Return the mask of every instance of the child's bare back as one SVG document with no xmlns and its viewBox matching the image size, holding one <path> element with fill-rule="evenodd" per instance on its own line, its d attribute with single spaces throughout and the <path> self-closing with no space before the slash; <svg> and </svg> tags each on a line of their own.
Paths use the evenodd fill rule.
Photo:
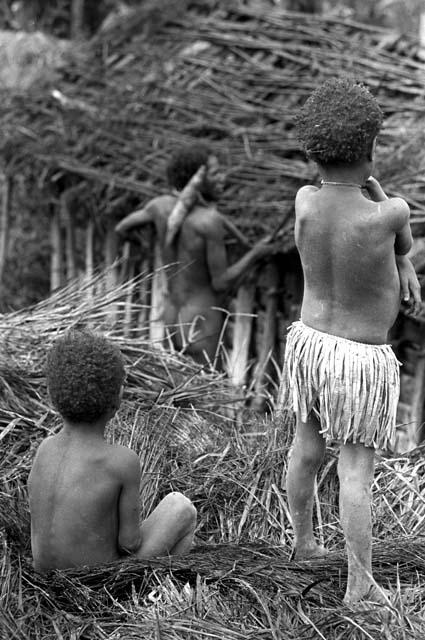
<svg viewBox="0 0 425 640">
<path fill-rule="evenodd" d="M 124 447 L 114 446 L 93 439 L 90 432 L 75 432 L 65 428 L 60 434 L 49 438 L 42 443 L 36 456 L 29 480 L 29 487 L 31 499 L 30 505 L 32 517 L 32 543 L 35 569 L 40 571 L 53 568 L 61 568 L 106 562 L 118 559 L 123 553 L 137 550 L 140 543 L 138 513 L 135 509 L 127 513 L 123 508 L 119 518 L 119 508 L 128 493 L 133 492 L 133 503 L 137 504 L 140 479 L 140 467 L 138 455 Z"/>
<path fill-rule="evenodd" d="M 400 302 L 400 282 L 396 264 L 395 247 L 403 254 L 410 248 L 409 208 L 402 198 L 394 198 L 379 202 L 368 200 L 357 185 L 340 187 L 324 183 L 321 189 L 311 186 L 304 187 L 297 193 L 295 238 L 303 266 L 305 285 L 302 312 L 302 319 L 308 325 L 318 330 L 361 342 L 379 344 L 386 342 L 389 330 L 396 319 Z"/>
<path fill-rule="evenodd" d="M 141 524 L 139 495 L 141 472 L 139 457 L 127 447 L 108 444 L 104 439 L 105 426 L 119 408 L 124 377 L 123 361 L 119 349 L 105 338 L 86 332 L 72 331 L 58 339 L 48 354 L 47 367 L 47 380 L 51 399 L 63 420 L 62 430 L 41 443 L 35 458 L 28 482 L 31 519 L 31 543 L 35 570 L 39 571 L 67 568 L 113 561 L 132 553 L 139 557 L 187 553 L 191 547 L 196 523 L 196 509 L 186 497 L 176 491 L 166 495 L 152 513 Z"/>
</svg>

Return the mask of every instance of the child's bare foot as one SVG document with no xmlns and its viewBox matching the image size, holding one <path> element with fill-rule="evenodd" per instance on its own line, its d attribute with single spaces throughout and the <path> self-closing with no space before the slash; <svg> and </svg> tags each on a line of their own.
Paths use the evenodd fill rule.
<svg viewBox="0 0 425 640">
<path fill-rule="evenodd" d="M 296 560 L 306 560 L 313 559 L 322 558 L 326 557 L 329 553 L 327 549 L 320 545 L 314 542 L 304 545 L 296 545 L 294 556 Z"/>
<path fill-rule="evenodd" d="M 345 594 L 344 603 L 350 606 L 379 605 L 379 606 L 386 605 L 391 605 L 390 598 L 390 591 L 381 587 L 367 585 L 366 588 L 360 589 L 352 589 Z"/>
</svg>

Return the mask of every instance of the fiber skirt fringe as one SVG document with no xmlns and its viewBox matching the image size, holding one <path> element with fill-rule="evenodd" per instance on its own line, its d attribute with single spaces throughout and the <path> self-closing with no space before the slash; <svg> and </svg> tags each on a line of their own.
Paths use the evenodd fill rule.
<svg viewBox="0 0 425 640">
<path fill-rule="evenodd" d="M 291 324 L 287 339 L 284 364 L 276 408 L 277 412 L 288 417 L 296 413 L 304 422 L 312 411 L 320 421 L 322 434 L 328 440 L 336 440 L 342 442 L 359 442 L 367 446 L 383 449 L 393 449 L 395 441 L 396 415 L 400 387 L 399 364 L 390 345 L 371 345 L 353 341 L 321 332 L 304 325 L 301 320 Z"/>
</svg>

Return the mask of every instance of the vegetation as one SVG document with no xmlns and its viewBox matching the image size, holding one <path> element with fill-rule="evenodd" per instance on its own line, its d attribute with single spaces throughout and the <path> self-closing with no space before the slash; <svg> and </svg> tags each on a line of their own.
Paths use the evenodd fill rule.
<svg viewBox="0 0 425 640">
<path fill-rule="evenodd" d="M 377 611 L 366 607 L 358 612 L 342 605 L 346 575 L 342 534 L 338 519 L 336 451 L 330 447 L 319 477 L 315 509 L 316 534 L 333 552 L 325 561 L 297 562 L 290 560 L 292 533 L 284 484 L 292 426 L 282 424 L 278 417 L 259 418 L 242 412 L 241 403 L 224 379 L 212 371 L 202 370 L 182 356 L 154 348 L 144 339 L 147 329 L 123 335 L 129 282 L 113 294 L 105 292 L 105 276 L 99 276 L 81 289 L 74 286 L 31 309 L 7 315 L 0 320 L 1 351 L 0 458 L 0 638 L 58 639 L 65 638 L 111 640 L 134 638 L 251 640 L 364 639 L 419 639 L 425 634 L 423 591 L 425 564 L 423 525 L 425 513 L 425 462 L 421 448 L 402 457 L 379 456 L 374 485 L 374 563 L 378 582 L 389 589 L 391 606 Z M 36 575 L 31 567 L 26 481 L 37 444 L 60 426 L 46 396 L 43 370 L 46 348 L 59 332 L 71 326 L 88 326 L 102 330 L 121 347 L 129 373 L 123 406 L 108 430 L 107 438 L 132 447 L 140 456 L 145 478 L 140 494 L 145 516 L 169 489 L 184 491 L 197 505 L 199 517 L 196 546 L 188 557 L 126 562 Z M 141 311 L 136 305 L 130 312 L 135 316 Z"/>
<path fill-rule="evenodd" d="M 316 177 L 300 150 L 293 134 L 292 116 L 317 84 L 336 74 L 351 73 L 366 83 L 385 111 L 385 126 L 380 139 L 379 176 L 389 194 L 406 197 L 416 216 L 423 208 L 423 71 L 418 40 L 410 36 L 402 37 L 388 30 L 354 23 L 352 19 L 329 15 L 312 16 L 288 13 L 272 2 L 224 3 L 201 0 L 176 4 L 161 2 L 146 2 L 110 29 L 98 33 L 89 43 L 68 48 L 68 60 L 51 81 L 20 94 L 4 93 L 0 116 L 3 135 L 0 146 L 5 172 L 13 182 L 19 179 L 29 201 L 37 200 L 35 245 L 42 238 L 45 223 L 52 228 L 52 259 L 57 259 L 50 280 L 53 288 L 69 279 L 71 273 L 85 271 L 85 256 L 91 256 L 90 264 L 108 264 L 112 249 L 110 231 L 115 221 L 148 198 L 166 190 L 164 169 L 168 156 L 176 147 L 202 138 L 207 139 L 229 169 L 227 185 L 220 206 L 252 238 L 274 230 L 286 215 L 281 252 L 285 253 L 292 245 L 292 215 L 294 193 L 299 185 Z M 11 238 L 16 237 L 16 202 L 11 197 Z M 19 250 L 19 243 L 10 244 L 9 261 Z"/>
</svg>

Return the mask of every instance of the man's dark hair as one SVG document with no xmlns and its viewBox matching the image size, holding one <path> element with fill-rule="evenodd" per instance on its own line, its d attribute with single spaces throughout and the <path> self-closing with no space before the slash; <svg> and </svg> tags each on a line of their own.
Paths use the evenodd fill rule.
<svg viewBox="0 0 425 640">
<path fill-rule="evenodd" d="M 301 143 L 308 158 L 323 165 L 351 164 L 368 157 L 371 153 L 373 141 L 380 129 L 383 118 L 383 114 L 376 99 L 372 95 L 365 86 L 349 78 L 341 78 L 327 81 L 315 90 L 302 107 L 295 120 L 298 138 Z"/>
<path fill-rule="evenodd" d="M 173 153 L 167 166 L 166 171 L 167 178 L 170 185 L 179 191 L 183 189 L 191 178 L 201 166 L 206 164 L 210 155 L 214 155 L 212 151 L 206 144 L 195 144 L 180 148 Z"/>
<path fill-rule="evenodd" d="M 125 377 L 124 362 L 120 349 L 106 338 L 88 331 L 71 330 L 56 340 L 48 353 L 46 371 L 47 383 L 52 403 L 61 415 L 73 423 L 78 423 L 82 422 L 93 423 L 105 415 L 107 411 L 118 406 L 120 390 Z"/>
</svg>

